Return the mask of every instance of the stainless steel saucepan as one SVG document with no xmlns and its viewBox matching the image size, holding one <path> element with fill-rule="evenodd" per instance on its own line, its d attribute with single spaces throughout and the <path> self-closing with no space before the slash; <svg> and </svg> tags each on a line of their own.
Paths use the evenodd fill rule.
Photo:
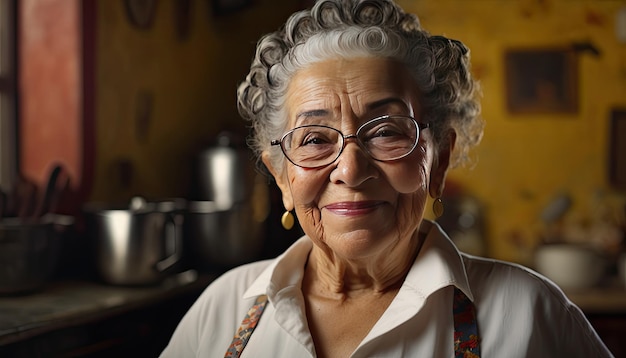
<svg viewBox="0 0 626 358">
<path fill-rule="evenodd" d="M 117 207 L 105 204 L 90 203 L 85 206 L 87 231 L 87 239 L 91 241 L 95 260 L 95 268 L 101 279 L 107 283 L 117 285 L 147 285 L 159 283 L 175 269 L 183 254 L 182 226 L 184 218 L 183 212 L 178 203 L 174 201 L 148 202 L 140 202 L 133 200 L 130 205 L 123 207 Z"/>
</svg>

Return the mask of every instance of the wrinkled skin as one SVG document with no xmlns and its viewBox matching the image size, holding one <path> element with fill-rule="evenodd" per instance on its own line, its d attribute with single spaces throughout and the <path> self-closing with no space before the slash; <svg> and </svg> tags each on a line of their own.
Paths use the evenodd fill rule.
<svg viewBox="0 0 626 358">
<path fill-rule="evenodd" d="M 383 292 L 398 285 L 404 277 L 416 255 L 421 243 L 417 230 L 422 219 L 428 196 L 437 197 L 441 195 L 455 134 L 437 151 L 432 140 L 431 129 L 421 130 L 418 146 L 409 156 L 395 161 L 383 162 L 374 160 L 352 139 L 348 141 L 342 154 L 336 161 L 326 167 L 315 169 L 300 168 L 285 160 L 285 168 L 272 168 L 267 153 L 263 154 L 263 160 L 274 176 L 281 191 L 285 208 L 295 212 L 304 231 L 315 244 L 309 258 L 309 266 L 314 267 L 319 289 L 329 296 L 346 297 L 359 292 Z M 428 118 L 422 118 L 418 91 L 405 66 L 388 59 L 360 58 L 330 60 L 312 65 L 298 72 L 290 82 L 286 104 L 290 129 L 305 124 L 324 124 L 338 129 L 345 134 L 354 134 L 360 125 L 370 119 L 387 114 L 411 115 L 420 122 L 427 122 Z"/>
</svg>

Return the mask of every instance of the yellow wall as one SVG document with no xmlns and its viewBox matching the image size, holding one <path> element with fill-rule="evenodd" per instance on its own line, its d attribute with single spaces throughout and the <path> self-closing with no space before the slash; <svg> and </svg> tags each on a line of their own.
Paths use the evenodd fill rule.
<svg viewBox="0 0 626 358">
<path fill-rule="evenodd" d="M 614 31 L 615 13 L 625 2 L 612 0 L 594 1 L 547 0 L 540 1 L 451 0 L 424 1 L 400 0 L 406 10 L 416 12 L 430 32 L 460 39 L 471 48 L 475 73 L 481 80 L 484 96 L 482 113 L 487 123 L 483 144 L 476 152 L 479 159 L 475 169 L 455 169 L 449 178 L 461 184 L 485 204 L 490 255 L 523 263 L 529 257 L 511 238 L 516 237 L 528 246 L 536 241 L 540 211 L 558 192 L 570 192 L 575 199 L 574 214 L 583 217 L 587 215 L 597 191 L 607 191 L 614 197 L 607 184 L 607 124 L 611 107 L 626 107 L 626 44 L 618 43 Z M 298 0 L 257 0 L 244 11 L 219 17 L 212 16 L 207 1 L 193 0 L 189 37 L 182 41 L 177 38 L 174 25 L 174 1 L 159 1 L 153 28 L 148 31 L 137 30 L 128 23 L 122 1 L 98 0 L 96 99 L 96 124 L 97 150 L 92 200 L 121 200 L 133 194 L 152 196 L 186 195 L 193 153 L 222 127 L 243 128 L 235 108 L 235 87 L 245 74 L 256 41 L 261 34 L 274 30 L 298 7 Z M 524 46 L 566 46 L 575 41 L 590 41 L 603 52 L 600 57 L 581 55 L 580 62 L 579 113 L 567 115 L 512 115 L 506 111 L 503 58 L 506 48 Z M 151 91 L 154 96 L 154 111 L 145 138 L 137 135 L 134 119 L 136 95 L 141 91 Z M 116 164 L 120 158 L 129 160 L 136 169 L 129 187 L 120 186 Z"/>
<path fill-rule="evenodd" d="M 567 215 L 585 220 L 591 216 L 599 193 L 606 195 L 603 200 L 611 201 L 620 200 L 620 193 L 616 193 L 608 187 L 607 158 L 610 110 L 615 107 L 626 107 L 626 44 L 618 42 L 613 28 L 618 8 L 626 5 L 623 1 L 570 1 L 566 0 L 524 1 L 463 0 L 413 1 L 397 1 L 408 11 L 418 13 L 424 27 L 434 34 L 441 34 L 461 40 L 470 47 L 475 75 L 480 79 L 483 91 L 483 116 L 486 122 L 485 136 L 481 145 L 476 151 L 478 162 L 473 170 L 455 169 L 450 174 L 450 179 L 460 183 L 483 202 L 486 208 L 489 251 L 492 256 L 525 263 L 529 258 L 528 253 L 513 243 L 518 240 L 530 247 L 534 244 L 542 227 L 539 219 L 540 212 L 558 193 L 567 192 L 573 197 L 573 207 Z M 508 48 L 524 47 L 565 46 L 581 41 L 590 41 L 602 52 L 599 58 L 582 53 L 579 63 L 579 112 L 574 114 L 551 114 L 513 115 L 506 110 L 504 67 L 503 56 Z"/>
<path fill-rule="evenodd" d="M 243 11 L 219 16 L 213 14 L 209 1 L 192 0 L 189 21 L 189 33 L 186 39 L 178 39 L 175 24 L 175 0 L 159 1 L 152 27 L 147 30 L 137 29 L 130 24 L 126 15 L 123 1 L 97 0 L 96 99 L 96 158 L 92 200 L 123 201 L 136 194 L 152 197 L 187 196 L 192 166 L 193 155 L 221 130 L 245 131 L 244 124 L 237 115 L 235 93 L 237 84 L 244 78 L 253 54 L 255 43 L 260 34 L 275 30 L 296 7 L 297 3 L 289 0 L 255 1 Z M 138 98 L 147 92 L 152 93 L 153 103 L 152 115 L 144 133 L 138 129 L 135 118 Z M 123 185 L 123 166 L 119 163 L 129 163 L 133 168 L 129 185 Z"/>
</svg>

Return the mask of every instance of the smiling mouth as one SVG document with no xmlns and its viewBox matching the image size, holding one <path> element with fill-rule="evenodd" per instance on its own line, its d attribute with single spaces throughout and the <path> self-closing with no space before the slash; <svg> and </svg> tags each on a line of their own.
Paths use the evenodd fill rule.
<svg viewBox="0 0 626 358">
<path fill-rule="evenodd" d="M 339 215 L 344 215 L 353 216 L 366 214 L 372 212 L 385 203 L 381 201 L 351 201 L 349 202 L 338 202 L 327 205 L 324 208 L 329 211 Z"/>
</svg>

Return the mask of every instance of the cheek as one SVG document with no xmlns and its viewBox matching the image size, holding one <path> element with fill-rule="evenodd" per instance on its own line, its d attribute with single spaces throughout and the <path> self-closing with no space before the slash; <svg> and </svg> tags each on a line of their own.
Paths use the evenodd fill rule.
<svg viewBox="0 0 626 358">
<path fill-rule="evenodd" d="M 318 206 L 319 197 L 328 183 L 328 173 L 324 170 L 309 170 L 293 166 L 295 167 L 290 168 L 288 175 L 290 188 L 296 216 L 301 227 L 311 238 L 318 238 L 323 236 L 323 231 L 321 223 L 321 213 Z"/>
<path fill-rule="evenodd" d="M 319 195 L 328 179 L 328 173 L 324 170 L 313 170 L 292 166 L 288 172 L 291 192 L 293 197 L 295 206 L 309 206 L 316 202 Z"/>
<path fill-rule="evenodd" d="M 408 161 L 411 165 L 398 167 L 396 172 L 389 176 L 391 185 L 399 194 L 396 210 L 397 224 L 401 235 L 408 235 L 414 231 L 421 220 L 428 197 L 428 189 L 429 175 L 431 167 L 428 156 L 424 155 L 420 155 Z"/>
<path fill-rule="evenodd" d="M 419 192 L 427 191 L 431 166 L 427 156 L 420 156 L 410 160 L 407 165 L 395 167 L 394 173 L 389 173 L 388 177 L 392 186 L 393 186 L 396 191 L 402 194 L 409 194 Z"/>
</svg>

